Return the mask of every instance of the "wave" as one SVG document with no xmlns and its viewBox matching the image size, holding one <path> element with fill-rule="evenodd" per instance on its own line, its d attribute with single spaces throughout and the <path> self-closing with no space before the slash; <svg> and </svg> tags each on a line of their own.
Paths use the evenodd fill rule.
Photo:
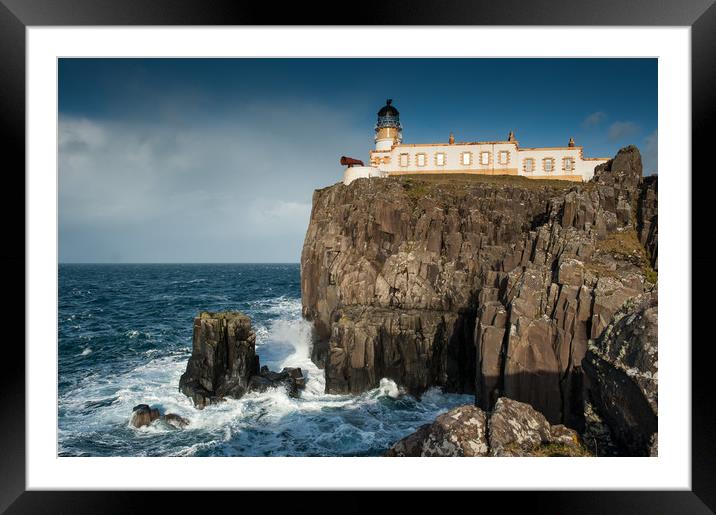
<svg viewBox="0 0 716 515">
<path fill-rule="evenodd" d="M 311 325 L 301 318 L 301 300 L 295 297 L 279 296 L 252 301 L 248 310 L 253 319 L 257 336 L 257 351 L 262 363 L 275 370 L 288 366 L 301 368 L 306 378 L 306 387 L 298 398 L 290 397 L 284 388 L 277 387 L 262 393 L 250 393 L 239 399 L 229 399 L 201 410 L 195 409 L 190 400 L 178 390 L 178 384 L 191 352 L 189 340 L 181 344 L 165 341 L 159 336 L 153 349 L 142 352 L 140 359 L 149 360 L 118 373 L 87 373 L 60 396 L 59 450 L 62 455 L 144 456 L 348 456 L 379 455 L 395 441 L 454 406 L 473 402 L 473 396 L 444 394 L 438 389 L 428 390 L 419 401 L 407 394 L 392 380 L 382 379 L 378 387 L 360 395 L 326 395 L 324 373 L 310 360 L 311 342 Z M 133 406 L 145 402 L 163 413 L 174 413 L 190 420 L 187 428 L 177 429 L 160 421 L 138 430 L 129 424 Z"/>
</svg>

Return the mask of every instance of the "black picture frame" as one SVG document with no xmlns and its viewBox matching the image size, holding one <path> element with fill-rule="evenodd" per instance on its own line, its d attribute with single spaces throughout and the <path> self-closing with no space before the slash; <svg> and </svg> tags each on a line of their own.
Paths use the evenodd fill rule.
<svg viewBox="0 0 716 515">
<path fill-rule="evenodd" d="M 5 136 L 2 147 L 4 168 L 2 213 L 5 224 L 1 255 L 6 295 L 14 305 L 25 299 L 25 229 L 18 221 L 25 212 L 25 30 L 27 26 L 98 25 L 436 25 L 522 25 L 691 26 L 692 118 L 692 170 L 674 171 L 698 180 L 698 188 L 692 187 L 692 268 L 707 282 L 716 260 L 706 249 L 710 241 L 709 196 L 715 170 L 709 153 L 716 114 L 714 95 L 716 88 L 716 7 L 713 0 L 644 0 L 592 2 L 588 0 L 416 1 L 364 1 L 356 4 L 322 3 L 305 4 L 183 0 L 0 0 L 0 118 Z M 714 344 L 694 329 L 692 335 L 684 327 L 684 342 L 659 342 L 692 348 L 692 397 L 683 401 L 692 403 L 692 491 L 646 491 L 494 492 L 450 493 L 453 509 L 470 504 L 509 500 L 510 512 L 520 507 L 533 513 L 713 513 L 716 509 L 716 410 L 712 409 Z M 149 512 L 158 509 L 180 513 L 190 510 L 194 497 L 211 495 L 211 503 L 243 505 L 266 502 L 267 493 L 238 493 L 25 491 L 25 351 L 17 342 L 25 340 L 24 326 L 16 315 L 6 315 L 0 389 L 3 418 L 0 430 L 0 510 L 9 513 L 61 513 L 84 514 Z M 410 492 L 378 501 L 369 493 L 320 493 L 311 504 L 339 507 L 344 512 L 403 510 L 409 501 L 425 506 L 425 493 Z M 710 303 L 697 301 L 697 294 L 707 289 L 701 284 L 685 302 L 691 302 L 693 323 L 709 318 Z M 295 499 L 296 493 L 270 494 L 270 505 L 282 504 L 297 509 L 308 504 Z M 684 280 L 692 281 L 686 269 Z"/>
</svg>

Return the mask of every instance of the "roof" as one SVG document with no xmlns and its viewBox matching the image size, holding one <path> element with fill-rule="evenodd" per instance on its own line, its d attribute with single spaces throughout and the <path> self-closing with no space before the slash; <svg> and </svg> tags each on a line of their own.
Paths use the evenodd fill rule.
<svg viewBox="0 0 716 515">
<path fill-rule="evenodd" d="M 386 105 L 378 111 L 378 117 L 388 116 L 397 117 L 399 116 L 399 112 L 396 108 L 392 106 L 392 99 L 386 99 Z"/>
</svg>

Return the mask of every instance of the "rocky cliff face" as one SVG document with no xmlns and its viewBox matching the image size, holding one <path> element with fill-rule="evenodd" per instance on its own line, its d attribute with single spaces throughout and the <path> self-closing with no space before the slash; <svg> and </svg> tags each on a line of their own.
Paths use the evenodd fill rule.
<svg viewBox="0 0 716 515">
<path fill-rule="evenodd" d="M 490 410 L 501 395 L 530 404 L 554 424 L 563 423 L 579 429 L 583 420 L 583 361 L 589 340 L 598 338 L 624 303 L 650 289 L 655 281 L 656 239 L 656 179 L 642 180 L 641 158 L 636 147 L 627 147 L 595 171 L 595 179 L 585 184 L 530 180 L 518 177 L 444 176 L 358 180 L 347 186 L 339 184 L 314 192 L 312 215 L 301 258 L 302 311 L 315 327 L 314 360 L 326 370 L 326 388 L 329 393 L 357 393 L 376 386 L 382 377 L 391 378 L 417 396 L 433 385 L 455 392 L 475 393 L 480 406 Z"/>
<path fill-rule="evenodd" d="M 589 399 L 603 416 L 623 453 L 636 456 L 657 456 L 658 408 L 658 354 L 657 350 L 658 328 L 658 295 L 655 289 L 626 303 L 596 341 L 590 342 L 584 363 L 587 379 L 587 392 Z"/>
</svg>

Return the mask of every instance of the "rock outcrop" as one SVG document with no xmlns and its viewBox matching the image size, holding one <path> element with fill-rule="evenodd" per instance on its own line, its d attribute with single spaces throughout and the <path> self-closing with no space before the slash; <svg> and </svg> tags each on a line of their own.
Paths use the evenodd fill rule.
<svg viewBox="0 0 716 515">
<path fill-rule="evenodd" d="M 203 312 L 194 319 L 192 353 L 185 372 L 180 379 L 179 388 L 181 392 L 190 397 L 197 408 L 201 409 L 209 404 L 218 402 L 227 397 L 238 399 L 250 390 L 263 391 L 270 387 L 279 386 L 286 386 L 291 396 L 297 396 L 299 390 L 305 386 L 305 380 L 300 368 L 285 368 L 280 372 L 272 372 L 266 367 L 260 367 L 259 358 L 255 351 L 255 333 L 252 328 L 250 318 L 239 312 L 221 312 L 217 313 Z"/>
<path fill-rule="evenodd" d="M 534 410 L 530 405 L 502 397 L 496 402 L 493 412 L 487 413 L 475 406 L 461 406 L 439 416 L 435 422 L 420 427 L 416 432 L 397 442 L 387 451 L 386 456 L 396 457 L 411 456 L 435 457 L 516 456 L 589 456 L 588 452 L 581 444 L 576 432 L 561 425 L 550 425 L 542 414 Z"/>
<path fill-rule="evenodd" d="M 163 415 L 160 414 L 160 410 L 157 408 L 152 408 L 146 404 L 139 404 L 133 408 L 133 410 L 130 422 L 133 427 L 138 428 L 151 425 L 156 420 L 161 420 L 174 427 L 180 429 L 185 427 L 190 424 L 188 420 L 176 414 L 170 413 Z"/>
<path fill-rule="evenodd" d="M 589 340 L 599 337 L 625 302 L 643 293 L 656 279 L 650 261 L 656 257 L 656 179 L 642 180 L 641 157 L 636 147 L 625 147 L 611 161 L 596 168 L 594 180 L 584 184 L 494 176 L 433 176 L 356 180 L 348 186 L 339 184 L 316 191 L 301 260 L 303 315 L 314 323 L 314 361 L 325 368 L 327 393 L 358 393 L 377 386 L 382 377 L 390 378 L 417 396 L 433 385 L 449 391 L 476 394 L 479 406 L 489 411 L 502 395 L 532 405 L 550 421 L 579 429 L 583 424 L 583 361 Z"/>
<path fill-rule="evenodd" d="M 255 352 L 255 336 L 249 317 L 239 312 L 225 312 L 217 313 L 203 312 L 194 319 L 192 354 L 185 372 L 181 377 L 179 385 L 180 391 L 191 398 L 197 408 L 202 408 L 225 397 L 239 398 L 247 392 L 252 375 L 259 374 L 259 359 Z"/>
<path fill-rule="evenodd" d="M 131 425 L 137 428 L 150 425 L 154 421 L 159 419 L 161 415 L 157 408 L 152 408 L 146 404 L 139 404 L 133 408 L 131 419 L 130 421 Z"/>
<path fill-rule="evenodd" d="M 658 410 L 658 354 L 657 349 L 658 327 L 658 293 L 654 290 L 630 301 L 616 314 L 610 324 L 597 340 L 590 343 L 584 362 L 587 379 L 587 390 L 591 402 L 610 428 L 613 438 L 624 454 L 635 456 L 655 456 L 657 452 Z"/>
<path fill-rule="evenodd" d="M 281 372 L 275 372 L 270 370 L 265 366 L 261 367 L 259 375 L 252 376 L 249 383 L 249 389 L 253 391 L 264 391 L 270 387 L 285 386 L 290 396 L 295 397 L 299 397 L 299 391 L 305 387 L 305 380 L 301 368 L 295 367 L 284 367 Z"/>
</svg>

